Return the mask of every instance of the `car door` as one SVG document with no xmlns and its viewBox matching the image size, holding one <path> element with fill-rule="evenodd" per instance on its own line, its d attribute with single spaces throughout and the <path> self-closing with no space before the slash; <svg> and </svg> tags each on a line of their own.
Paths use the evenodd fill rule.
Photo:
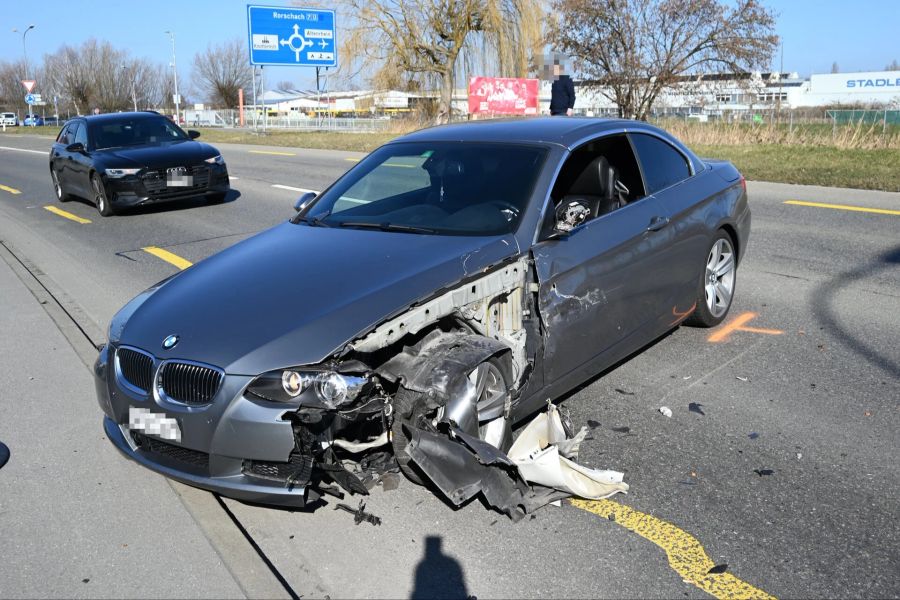
<svg viewBox="0 0 900 600">
<path fill-rule="evenodd" d="M 83 145 L 84 150 L 70 153 L 71 159 L 69 163 L 70 171 L 70 179 L 72 190 L 80 196 L 90 199 L 92 199 L 92 194 L 90 182 L 90 174 L 92 166 L 92 161 L 89 150 L 88 130 L 87 125 L 84 121 L 79 121 L 76 129 L 72 138 L 72 143 L 79 143 Z"/>
<path fill-rule="evenodd" d="M 689 313 L 696 298 L 709 234 L 708 226 L 703 216 L 706 193 L 693 174 L 694 168 L 690 159 L 670 142 L 650 133 L 634 133 L 628 134 L 643 172 L 648 193 L 653 194 L 669 222 L 659 233 L 668 249 L 666 259 L 667 267 L 659 281 L 658 299 L 663 305 L 671 308 L 660 315 L 660 329 L 664 331 Z"/>
<path fill-rule="evenodd" d="M 70 153 L 66 148 L 71 142 L 72 137 L 70 134 L 74 127 L 74 123 L 70 123 L 63 128 L 53 146 L 52 153 L 52 166 L 57 176 L 59 183 L 68 190 L 72 190 L 69 181 L 69 164 L 71 160 Z"/>
<path fill-rule="evenodd" d="M 665 238 L 659 235 L 658 225 L 665 222 L 665 213 L 655 197 L 643 194 L 638 168 L 629 143 L 619 145 L 611 159 L 616 161 L 622 179 L 630 181 L 631 195 L 627 204 L 583 223 L 565 236 L 545 239 L 534 246 L 533 253 L 538 280 L 538 303 L 544 330 L 544 374 L 546 384 L 555 383 L 587 363 L 595 363 L 597 370 L 613 363 L 648 341 L 658 319 L 657 282 L 667 268 Z M 576 160 L 577 150 L 568 160 Z"/>
</svg>

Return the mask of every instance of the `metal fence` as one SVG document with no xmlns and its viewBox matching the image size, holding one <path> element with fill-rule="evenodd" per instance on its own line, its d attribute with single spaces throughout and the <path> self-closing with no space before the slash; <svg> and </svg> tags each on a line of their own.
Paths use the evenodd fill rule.
<svg viewBox="0 0 900 600">
<path fill-rule="evenodd" d="M 270 114 L 266 117 L 261 110 L 245 109 L 243 127 L 255 130 L 276 129 L 303 131 L 327 131 L 364 133 L 385 132 L 391 125 L 391 118 L 377 118 L 335 117 L 325 114 L 309 116 L 299 114 L 286 116 Z M 185 127 L 218 127 L 229 128 L 242 126 L 238 110 L 184 110 Z"/>
</svg>

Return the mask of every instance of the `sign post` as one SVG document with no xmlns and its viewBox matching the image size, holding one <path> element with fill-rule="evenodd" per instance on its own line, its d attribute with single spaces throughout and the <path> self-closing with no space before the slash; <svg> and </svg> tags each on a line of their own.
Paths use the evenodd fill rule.
<svg viewBox="0 0 900 600">
<path fill-rule="evenodd" d="M 276 6 L 248 5 L 247 11 L 250 64 L 256 66 L 296 66 L 317 68 L 317 90 L 319 68 L 337 67 L 337 42 L 334 10 L 311 9 Z M 265 101 L 265 84 L 262 88 L 263 122 L 267 123 L 268 110 Z"/>
</svg>

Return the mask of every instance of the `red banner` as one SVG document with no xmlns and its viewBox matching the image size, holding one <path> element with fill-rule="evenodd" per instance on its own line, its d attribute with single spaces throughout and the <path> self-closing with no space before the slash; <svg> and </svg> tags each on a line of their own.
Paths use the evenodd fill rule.
<svg viewBox="0 0 900 600">
<path fill-rule="evenodd" d="M 536 79 L 510 78 L 471 77 L 469 82 L 468 97 L 468 108 L 470 114 L 501 114 L 534 115 L 538 113 L 539 81 Z"/>
</svg>

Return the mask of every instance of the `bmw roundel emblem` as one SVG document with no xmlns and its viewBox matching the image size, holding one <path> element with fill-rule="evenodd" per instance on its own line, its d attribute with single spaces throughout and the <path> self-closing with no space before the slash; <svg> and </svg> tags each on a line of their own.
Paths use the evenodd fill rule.
<svg viewBox="0 0 900 600">
<path fill-rule="evenodd" d="M 168 336 L 164 339 L 162 344 L 163 348 L 167 350 L 173 348 L 177 344 L 179 340 L 179 336 L 173 334 Z"/>
</svg>

